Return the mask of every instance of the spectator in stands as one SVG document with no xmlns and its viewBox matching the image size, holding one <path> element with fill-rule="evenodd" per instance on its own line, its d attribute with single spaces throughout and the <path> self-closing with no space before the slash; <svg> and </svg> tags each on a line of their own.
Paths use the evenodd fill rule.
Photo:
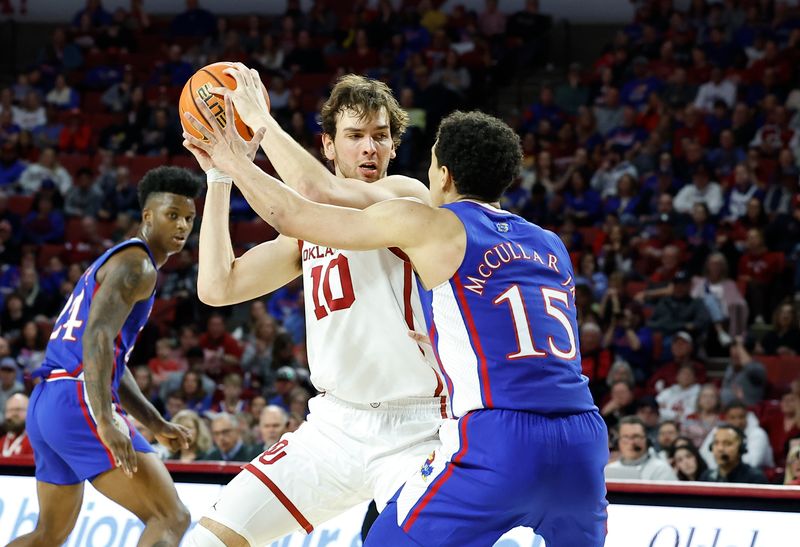
<svg viewBox="0 0 800 547">
<path fill-rule="evenodd" d="M 33 456 L 33 451 L 25 430 L 27 407 L 28 409 L 28 397 L 22 393 L 17 393 L 12 395 L 5 401 L 4 408 L 4 416 L 3 429 L 6 433 L 0 437 L 0 461 L 4 458 L 26 456 Z"/>
<path fill-rule="evenodd" d="M 212 412 L 225 412 L 233 415 L 237 415 L 248 411 L 248 402 L 242 398 L 243 388 L 243 379 L 241 374 L 235 372 L 226 374 L 222 382 L 222 399 L 212 406 Z"/>
<path fill-rule="evenodd" d="M 593 322 L 585 322 L 580 329 L 580 340 L 581 362 L 584 375 L 589 379 L 590 387 L 596 399 L 601 397 L 606 388 L 605 381 L 613 361 L 613 356 L 610 350 L 602 346 L 602 331 L 598 324 Z"/>
<path fill-rule="evenodd" d="M 164 277 L 160 290 L 162 299 L 175 299 L 175 320 L 172 326 L 178 326 L 200 315 L 200 307 L 197 297 L 197 262 L 189 249 L 183 249 L 178 255 L 176 264 Z"/>
<path fill-rule="evenodd" d="M 761 354 L 770 355 L 783 355 L 787 356 L 800 355 L 800 328 L 798 328 L 798 315 L 794 304 L 790 302 L 785 302 L 775 309 L 772 319 L 772 329 L 766 333 L 763 337 L 756 345 L 756 352 Z"/>
<path fill-rule="evenodd" d="M 741 401 L 733 401 L 726 406 L 723 415 L 723 420 L 728 426 L 732 426 L 742 431 L 746 437 L 746 443 L 749 450 L 742 457 L 742 461 L 754 468 L 760 469 L 774 467 L 774 459 L 768 435 L 760 426 L 758 420 L 754 414 L 748 411 L 746 404 Z M 710 450 L 715 438 L 716 431 L 726 425 L 721 424 L 718 428 L 711 432 L 704 441 L 700 448 L 700 452 L 706 460 L 710 470 L 716 469 L 718 463 Z"/>
<path fill-rule="evenodd" d="M 147 365 L 140 364 L 131 367 L 132 373 L 137 385 L 142 393 L 147 399 L 161 414 L 165 414 L 165 404 L 159 395 L 159 386 L 152 373 Z"/>
<path fill-rule="evenodd" d="M 21 331 L 25 323 L 31 319 L 31 317 L 26 308 L 24 298 L 19 294 L 15 292 L 8 295 L 5 299 L 2 314 L 0 314 L 0 331 L 7 340 L 12 343 L 16 343 L 17 338 L 21 335 Z"/>
<path fill-rule="evenodd" d="M 301 30 L 297 35 L 297 45 L 285 57 L 283 65 L 284 69 L 292 73 L 319 73 L 324 71 L 325 67 L 325 63 L 320 50 L 312 44 L 310 33 L 306 30 Z"/>
<path fill-rule="evenodd" d="M 800 486 L 800 443 L 789 451 L 786 462 L 786 469 L 784 481 L 784 485 L 796 486 Z"/>
<path fill-rule="evenodd" d="M 610 393 L 610 397 L 607 403 L 600 409 L 601 415 L 609 428 L 614 427 L 623 417 L 628 416 L 634 413 L 636 409 L 633 388 L 627 381 L 618 381 L 611 385 Z"/>
<path fill-rule="evenodd" d="M 770 253 L 765 245 L 763 231 L 754 228 L 747 231 L 745 251 L 739 260 L 738 269 L 738 281 L 746 285 L 745 297 L 752 315 L 759 321 L 763 321 L 769 314 L 783 289 L 777 286 L 779 277 L 783 272 L 783 257 L 777 253 Z"/>
<path fill-rule="evenodd" d="M 614 313 L 608 324 L 603 343 L 604 347 L 608 347 L 618 359 L 622 359 L 634 368 L 637 381 L 641 382 L 650 370 L 653 346 L 651 330 L 645 325 L 641 307 L 636 303 L 629 303 L 621 313 Z"/>
<path fill-rule="evenodd" d="M 243 442 L 236 417 L 227 413 L 219 413 L 212 419 L 210 429 L 214 447 L 199 459 L 232 462 L 248 462 L 260 453 L 257 446 L 248 445 Z"/>
<path fill-rule="evenodd" d="M 742 428 L 726 423 L 717 427 L 713 434 L 713 440 L 710 447 L 713 458 L 714 466 L 710 466 L 700 477 L 700 481 L 736 483 L 767 483 L 765 476 L 760 470 L 747 464 L 743 459 L 749 452 L 748 438 Z"/>
<path fill-rule="evenodd" d="M 104 27 L 112 23 L 112 15 L 102 7 L 102 0 L 86 0 L 86 7 L 80 10 L 73 15 L 72 25 L 75 27 L 79 27 L 82 19 L 88 18 L 92 27 L 97 28 Z"/>
<path fill-rule="evenodd" d="M 223 369 L 231 368 L 238 369 L 243 350 L 240 344 L 227 332 L 224 319 L 220 314 L 214 313 L 208 319 L 206 332 L 200 335 L 198 343 L 207 355 L 209 369 L 207 373 L 213 378 L 219 376 L 221 380 Z"/>
<path fill-rule="evenodd" d="M 678 369 L 685 364 L 692 364 L 697 381 L 702 383 L 706 381 L 706 371 L 704 365 L 693 358 L 693 338 L 687 331 L 679 331 L 672 337 L 671 346 L 672 361 L 658 368 L 650 377 L 647 382 L 647 391 L 652 394 L 656 394 L 664 389 L 668 386 L 675 384 L 677 380 Z"/>
<path fill-rule="evenodd" d="M 747 406 L 753 406 L 763 400 L 767 383 L 767 376 L 765 366 L 753 358 L 750 353 L 753 349 L 751 342 L 746 343 L 742 336 L 736 338 L 730 349 L 730 360 L 723 377 L 721 391 L 721 402 L 724 407 L 735 400 L 743 400 Z M 746 345 L 750 345 L 749 350 Z"/>
<path fill-rule="evenodd" d="M 691 276 L 685 270 L 677 272 L 673 280 L 672 294 L 661 298 L 658 302 L 649 323 L 650 328 L 663 334 L 666 340 L 681 331 L 697 336 L 704 333 L 709 325 L 709 318 L 708 313 L 702 301 L 696 298 L 692 298 L 689 293 L 691 280 Z"/>
<path fill-rule="evenodd" d="M 56 76 L 54 88 L 46 95 L 45 100 L 48 105 L 52 105 L 59 110 L 69 110 L 78 108 L 80 103 L 80 98 L 77 92 L 67 84 L 65 76 L 62 73 Z"/>
<path fill-rule="evenodd" d="M 290 366 L 281 366 L 276 373 L 274 387 L 275 396 L 268 400 L 269 405 L 278 405 L 289 413 L 291 399 L 291 393 L 298 384 L 298 376 L 296 370 Z"/>
<path fill-rule="evenodd" d="M 610 85 L 604 90 L 601 103 L 594 106 L 594 115 L 596 122 L 596 127 L 598 132 L 601 136 L 605 136 L 614 128 L 620 125 L 623 119 L 623 108 L 620 103 L 619 89 Z"/>
<path fill-rule="evenodd" d="M 19 367 L 15 359 L 9 355 L 10 349 L 9 345 L 5 338 L 0 337 L 0 351 L 4 351 L 6 355 L 0 358 L 0 408 L 5 408 L 6 403 L 14 394 L 23 393 L 25 389 L 23 384 L 18 380 L 19 372 Z"/>
<path fill-rule="evenodd" d="M 24 241 L 38 245 L 62 241 L 64 237 L 65 223 L 62 212 L 54 208 L 54 199 L 41 193 L 35 199 L 30 212 L 23 218 Z M 42 190 L 54 189 L 54 182 L 46 178 L 42 183 Z"/>
<path fill-rule="evenodd" d="M 659 457 L 666 461 L 671 461 L 671 448 L 674 442 L 679 437 L 679 422 L 671 419 L 665 419 L 660 422 L 658 426 L 656 438 L 655 448 Z"/>
<path fill-rule="evenodd" d="M 295 340 L 304 340 L 305 326 L 304 312 L 302 294 L 302 283 L 295 280 L 272 293 L 268 302 L 268 310 L 270 315 L 278 320 L 278 321 L 291 336 Z"/>
<path fill-rule="evenodd" d="M 0 189 L 13 188 L 27 167 L 26 163 L 19 158 L 16 146 L 13 142 L 8 141 L 0 144 Z"/>
<path fill-rule="evenodd" d="M 200 376 L 195 370 L 189 370 L 183 374 L 180 387 L 181 396 L 185 402 L 187 408 L 196 412 L 201 415 L 210 410 L 212 401 L 212 394 L 206 392 Z"/>
<path fill-rule="evenodd" d="M 148 361 L 148 367 L 153 377 L 155 384 L 159 385 L 170 375 L 176 373 L 182 373 L 186 371 L 186 366 L 175 359 L 173 353 L 173 342 L 171 338 L 160 338 L 156 343 L 156 355 Z"/>
<path fill-rule="evenodd" d="M 155 110 L 152 122 L 142 130 L 142 133 L 136 147 L 138 153 L 146 155 L 165 156 L 178 154 L 181 150 L 181 139 L 176 125 L 170 121 L 169 114 L 165 108 Z"/>
<path fill-rule="evenodd" d="M 701 203 L 705 204 L 711 215 L 716 216 L 721 210 L 723 203 L 722 191 L 719 183 L 711 181 L 709 175 L 707 167 L 700 165 L 695 170 L 692 176 L 692 184 L 686 186 L 679 191 L 674 200 L 674 206 L 676 211 L 683 214 L 690 214 L 693 206 L 697 203 Z"/>
<path fill-rule="evenodd" d="M 697 299 L 701 299 L 713 324 L 719 342 L 723 347 L 730 344 L 733 336 L 738 336 L 744 334 L 747 325 L 748 307 L 735 282 L 728 277 L 728 265 L 727 261 L 722 253 L 717 252 L 710 254 L 706 261 L 703 277 L 693 277 L 691 296 Z"/>
<path fill-rule="evenodd" d="M 716 101 L 721 100 L 730 108 L 733 108 L 736 98 L 736 84 L 729 79 L 725 78 L 722 68 L 718 66 L 714 66 L 711 70 L 711 79 L 699 87 L 694 103 L 695 107 L 709 114 L 713 109 Z"/>
<path fill-rule="evenodd" d="M 605 469 L 605 479 L 632 479 L 662 481 L 671 481 L 678 480 L 670 465 L 656 455 L 653 449 L 649 448 L 644 425 L 641 420 L 633 416 L 622 418 L 619 427 L 619 441 L 620 459 L 607 465 Z"/>
<path fill-rule="evenodd" d="M 82 167 L 77 171 L 73 186 L 68 189 L 64 198 L 64 213 L 69 216 L 78 217 L 95 217 L 101 208 L 104 196 L 100 188 L 93 183 L 93 174 L 91 169 L 87 167 Z"/>
<path fill-rule="evenodd" d="M 581 76 L 581 65 L 578 63 L 570 63 L 565 82 L 556 87 L 554 99 L 557 106 L 569 115 L 574 116 L 579 113 L 579 108 L 587 104 L 589 96 L 589 88 L 583 84 Z M 531 35 L 531 37 L 536 37 L 541 35 Z"/>
<path fill-rule="evenodd" d="M 719 393 L 719 389 L 712 383 L 703 385 L 697 398 L 695 412 L 691 413 L 684 418 L 681 429 L 682 434 L 690 438 L 695 446 L 700 446 L 712 430 L 717 426 L 720 421 L 720 416 L 721 406 Z"/>
<path fill-rule="evenodd" d="M 684 363 L 678 369 L 676 379 L 676 383 L 660 391 L 656 397 L 657 402 L 659 403 L 660 415 L 664 419 L 681 421 L 688 415 L 694 412 L 697 399 L 701 388 L 697 382 L 693 364 L 691 363 Z"/>
<path fill-rule="evenodd" d="M 59 163 L 55 149 L 51 148 L 44 148 L 37 163 L 29 165 L 22 174 L 19 180 L 19 188 L 21 192 L 26 195 L 34 195 L 42 186 L 47 179 L 53 183 L 61 195 L 65 195 L 73 183 L 72 178 L 68 171 Z"/>
<path fill-rule="evenodd" d="M 768 407 L 762 415 L 762 425 L 769 435 L 770 440 L 776 465 L 780 467 L 786 465 L 786 457 L 791 440 L 800 436 L 800 395 L 788 390 L 781 398 L 778 409 L 769 412 L 773 409 Z"/>
<path fill-rule="evenodd" d="M 275 405 L 264 406 L 260 413 L 258 425 L 261 442 L 260 450 L 266 450 L 280 440 L 281 436 L 286 432 L 289 424 L 289 415 L 283 407 Z"/>
<path fill-rule="evenodd" d="M 47 117 L 45 108 L 41 103 L 40 95 L 35 91 L 29 91 L 26 95 L 24 100 L 21 106 L 12 106 L 12 117 L 13 123 L 20 127 L 21 130 L 27 130 L 34 131 L 43 126 L 47 123 Z"/>
<path fill-rule="evenodd" d="M 679 480 L 684 481 L 698 481 L 702 475 L 707 469 L 707 465 L 697 449 L 694 445 L 689 444 L 676 447 L 670 450 L 671 456 L 670 458 L 673 462 L 673 466 Z"/>
<path fill-rule="evenodd" d="M 170 35 L 180 37 L 205 37 L 214 33 L 216 28 L 216 17 L 208 11 L 200 7 L 198 0 L 186 0 L 186 10 L 182 13 L 175 16 L 170 25 Z"/>
<path fill-rule="evenodd" d="M 592 189 L 599 193 L 602 198 L 606 198 L 617 195 L 619 181 L 623 176 L 629 175 L 637 179 L 638 175 L 636 167 L 624 159 L 625 148 L 618 144 L 609 148 L 602 163 L 592 176 L 590 183 Z"/>
<path fill-rule="evenodd" d="M 170 420 L 181 411 L 186 409 L 186 401 L 180 390 L 169 392 L 165 399 L 164 411 L 163 414 L 165 419 Z"/>
<path fill-rule="evenodd" d="M 205 422 L 194 411 L 188 410 L 181 410 L 172 418 L 172 422 L 186 427 L 189 431 L 191 440 L 189 446 L 186 448 L 181 447 L 177 452 L 169 454 L 167 459 L 176 460 L 186 463 L 198 460 L 212 448 L 212 441 L 209 429 Z"/>
<path fill-rule="evenodd" d="M 256 387 L 265 388 L 271 388 L 275 379 L 272 364 L 272 354 L 274 343 L 278 333 L 278 326 L 276 320 L 269 315 L 265 315 L 255 324 L 255 332 L 251 334 L 243 352 L 241 362 L 243 370 L 251 375 L 251 382 L 254 382 Z"/>
<path fill-rule="evenodd" d="M 125 166 L 120 166 L 116 168 L 114 176 L 104 176 L 98 181 L 105 186 L 104 191 L 104 201 L 98 213 L 99 218 L 105 220 L 109 220 L 117 217 L 122 214 L 134 215 L 138 219 L 138 199 L 136 191 L 136 185 L 131 182 L 129 169 Z M 109 182 L 113 186 L 106 186 Z"/>
<path fill-rule="evenodd" d="M 14 346 L 14 353 L 17 357 L 17 362 L 22 371 L 24 376 L 27 376 L 41 365 L 44 359 L 47 336 L 39 329 L 34 321 L 29 321 L 23 326 L 20 336 Z"/>
<path fill-rule="evenodd" d="M 68 153 L 87 153 L 90 147 L 92 138 L 92 129 L 78 110 L 70 112 L 67 123 L 60 129 L 58 143 L 58 148 L 61 152 Z"/>
</svg>

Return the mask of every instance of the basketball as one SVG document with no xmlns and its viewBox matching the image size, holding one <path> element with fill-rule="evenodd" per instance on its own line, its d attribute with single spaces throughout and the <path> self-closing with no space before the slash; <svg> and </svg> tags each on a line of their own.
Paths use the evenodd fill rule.
<svg viewBox="0 0 800 547">
<path fill-rule="evenodd" d="M 237 85 L 235 79 L 231 76 L 222 72 L 227 68 L 231 67 L 232 63 L 218 62 L 206 66 L 200 69 L 187 81 L 182 90 L 179 101 L 180 120 L 184 130 L 197 138 L 202 139 L 203 137 L 184 117 L 184 112 L 189 112 L 200 122 L 209 127 L 194 101 L 194 97 L 198 97 L 205 102 L 222 127 L 226 126 L 223 96 L 210 93 L 210 88 L 223 86 L 234 90 Z M 250 140 L 254 133 L 239 117 L 234 108 L 235 125 L 238 132 L 245 140 Z M 268 95 L 265 90 L 264 94 L 268 109 L 270 104 Z"/>
</svg>

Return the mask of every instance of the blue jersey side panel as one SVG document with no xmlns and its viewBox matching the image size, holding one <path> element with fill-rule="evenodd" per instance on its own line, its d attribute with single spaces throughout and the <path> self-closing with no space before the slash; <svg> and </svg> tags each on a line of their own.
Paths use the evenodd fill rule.
<svg viewBox="0 0 800 547">
<path fill-rule="evenodd" d="M 545 414 L 577 413 L 595 409 L 586 377 L 581 374 L 579 340 L 574 295 L 574 274 L 567 250 L 556 235 L 513 214 L 478 203 L 462 201 L 443 206 L 458 216 L 467 231 L 467 245 L 463 263 L 448 283 L 433 290 L 433 300 L 422 299 L 437 355 L 465 355 L 469 358 L 442 362 L 456 416 L 477 408 L 499 408 L 530 411 Z M 459 370 L 466 366 L 475 366 L 476 371 Z M 457 340 L 458 336 L 468 338 L 468 344 Z"/>
<path fill-rule="evenodd" d="M 153 257 L 148 246 L 140 239 L 130 239 L 114 246 L 93 262 L 78 281 L 67 303 L 57 319 L 50 337 L 41 369 L 43 375 L 47 376 L 51 370 L 63 369 L 71 375 L 78 376 L 83 370 L 83 335 L 89 316 L 92 300 L 100 285 L 96 280 L 96 273 L 113 255 L 122 250 L 134 246 L 142 246 L 153 261 Z M 115 362 L 112 385 L 113 391 L 117 391 L 127 360 L 139 333 L 147 321 L 155 298 L 155 290 L 149 299 L 139 302 L 134 306 L 115 340 Z"/>
</svg>

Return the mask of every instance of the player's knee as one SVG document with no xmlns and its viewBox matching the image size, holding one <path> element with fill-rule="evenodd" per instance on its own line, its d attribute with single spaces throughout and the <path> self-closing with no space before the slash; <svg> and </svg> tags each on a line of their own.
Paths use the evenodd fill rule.
<svg viewBox="0 0 800 547">
<path fill-rule="evenodd" d="M 179 502 L 172 512 L 172 515 L 168 517 L 173 529 L 181 534 L 183 534 L 188 528 L 191 522 L 191 517 L 190 513 L 183 503 Z"/>
</svg>

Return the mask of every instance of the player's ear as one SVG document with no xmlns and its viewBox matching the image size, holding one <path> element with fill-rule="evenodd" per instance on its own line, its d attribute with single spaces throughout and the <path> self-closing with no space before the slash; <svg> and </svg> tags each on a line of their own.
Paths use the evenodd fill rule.
<svg viewBox="0 0 800 547">
<path fill-rule="evenodd" d="M 454 181 L 452 174 L 447 166 L 439 166 L 442 194 L 446 194 L 450 192 L 456 193 Z"/>
<path fill-rule="evenodd" d="M 334 161 L 335 157 L 335 151 L 334 140 L 326 133 L 322 133 L 322 140 L 323 152 L 326 159 L 330 161 Z"/>
<path fill-rule="evenodd" d="M 395 159 L 396 155 L 396 147 L 394 142 L 392 142 L 392 146 L 390 154 L 390 159 Z"/>
</svg>

